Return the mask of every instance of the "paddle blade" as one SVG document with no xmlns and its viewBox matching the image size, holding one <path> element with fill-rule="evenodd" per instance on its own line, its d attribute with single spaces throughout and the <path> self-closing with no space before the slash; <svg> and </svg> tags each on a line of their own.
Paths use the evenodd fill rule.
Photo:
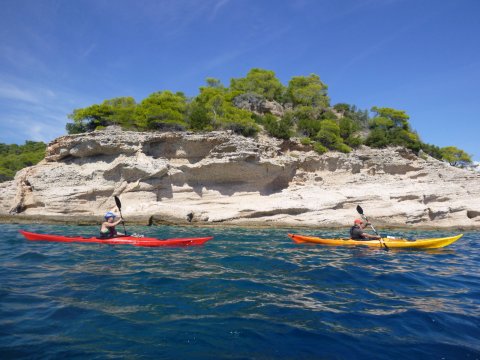
<svg viewBox="0 0 480 360">
<path fill-rule="evenodd" d="M 121 209 L 121 203 L 120 199 L 116 196 L 114 196 L 114 198 L 116 205 L 119 210 Z"/>
<path fill-rule="evenodd" d="M 361 206 L 359 205 L 357 205 L 356 209 L 359 214 L 363 215 L 363 210 Z"/>
</svg>

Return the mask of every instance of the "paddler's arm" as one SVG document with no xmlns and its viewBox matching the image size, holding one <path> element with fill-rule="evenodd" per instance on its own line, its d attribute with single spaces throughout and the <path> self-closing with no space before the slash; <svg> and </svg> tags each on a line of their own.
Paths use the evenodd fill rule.
<svg viewBox="0 0 480 360">
<path fill-rule="evenodd" d="M 108 223 L 108 221 L 105 225 L 108 227 L 114 227 L 120 223 L 123 222 L 123 218 L 120 218 L 120 219 L 112 223 Z"/>
<path fill-rule="evenodd" d="M 362 233 L 362 236 L 366 238 L 377 240 L 381 239 L 381 237 L 379 236 L 373 235 L 366 233 Z"/>
<path fill-rule="evenodd" d="M 380 240 L 381 238 L 381 236 L 373 235 L 363 232 L 362 235 L 363 237 L 376 240 Z M 362 230 L 363 229 L 367 226 L 371 224 L 368 222 L 367 222 L 362 226 Z"/>
</svg>

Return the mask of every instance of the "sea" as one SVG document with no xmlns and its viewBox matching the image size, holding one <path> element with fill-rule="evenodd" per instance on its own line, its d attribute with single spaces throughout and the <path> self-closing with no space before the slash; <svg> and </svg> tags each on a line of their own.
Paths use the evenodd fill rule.
<svg viewBox="0 0 480 360">
<path fill-rule="evenodd" d="M 99 227 L 31 224 L 16 225 L 2 224 L 0 246 L 0 359 L 470 359 L 480 359 L 480 231 L 467 231 L 462 239 L 444 249 L 421 251 L 295 244 L 286 236 L 289 232 L 328 237 L 345 237 L 349 229 L 241 228 L 229 227 L 127 226 L 127 231 L 162 238 L 214 235 L 214 239 L 201 246 L 173 248 L 146 248 L 127 245 L 39 242 L 25 240 L 18 230 L 55 234 L 91 236 L 97 234 Z M 414 238 L 453 236 L 455 231 L 414 231 L 406 229 L 387 231 L 392 236 Z"/>
</svg>

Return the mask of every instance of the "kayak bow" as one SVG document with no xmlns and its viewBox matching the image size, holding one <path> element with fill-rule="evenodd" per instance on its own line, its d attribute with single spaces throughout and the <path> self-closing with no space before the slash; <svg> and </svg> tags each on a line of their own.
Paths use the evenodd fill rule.
<svg viewBox="0 0 480 360">
<path fill-rule="evenodd" d="M 462 237 L 464 235 L 462 234 L 450 237 L 413 240 L 399 239 L 383 238 L 383 242 L 390 248 L 409 248 L 426 249 L 443 248 L 453 243 Z M 377 240 L 368 240 L 364 241 L 348 239 L 330 239 L 308 236 L 292 234 L 287 235 L 296 243 L 312 243 L 337 246 L 345 246 L 357 245 L 373 247 L 382 247 L 382 243 Z"/>
<path fill-rule="evenodd" d="M 165 239 L 149 238 L 145 237 L 123 236 L 112 238 L 103 239 L 95 237 L 88 238 L 77 236 L 68 236 L 44 234 L 29 232 L 21 230 L 19 231 L 27 240 L 36 241 L 43 241 L 64 242 L 71 243 L 75 242 L 86 243 L 97 243 L 115 245 L 129 245 L 149 247 L 176 246 L 188 246 L 201 245 L 212 239 L 212 236 L 208 237 L 177 238 Z"/>
</svg>

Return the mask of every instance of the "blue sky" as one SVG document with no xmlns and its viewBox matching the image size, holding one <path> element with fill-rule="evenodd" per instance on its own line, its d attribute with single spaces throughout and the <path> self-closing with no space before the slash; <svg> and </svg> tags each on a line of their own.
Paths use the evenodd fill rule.
<svg viewBox="0 0 480 360">
<path fill-rule="evenodd" d="M 50 141 L 64 133 L 68 115 L 73 110 L 119 96 L 132 96 L 138 101 L 158 90 L 182 91 L 194 97 L 208 76 L 217 78 L 227 85 L 231 78 L 244 77 L 249 69 L 256 67 L 273 70 L 285 85 L 292 76 L 316 74 L 328 85 L 332 104 L 345 102 L 366 110 L 376 106 L 405 110 L 410 116 L 410 122 L 423 141 L 440 146 L 455 145 L 480 160 L 479 138 L 480 130 L 480 1 L 473 0 L 207 0 L 2 0 L 0 18 L 0 143 L 22 143 L 26 140 Z"/>
</svg>

